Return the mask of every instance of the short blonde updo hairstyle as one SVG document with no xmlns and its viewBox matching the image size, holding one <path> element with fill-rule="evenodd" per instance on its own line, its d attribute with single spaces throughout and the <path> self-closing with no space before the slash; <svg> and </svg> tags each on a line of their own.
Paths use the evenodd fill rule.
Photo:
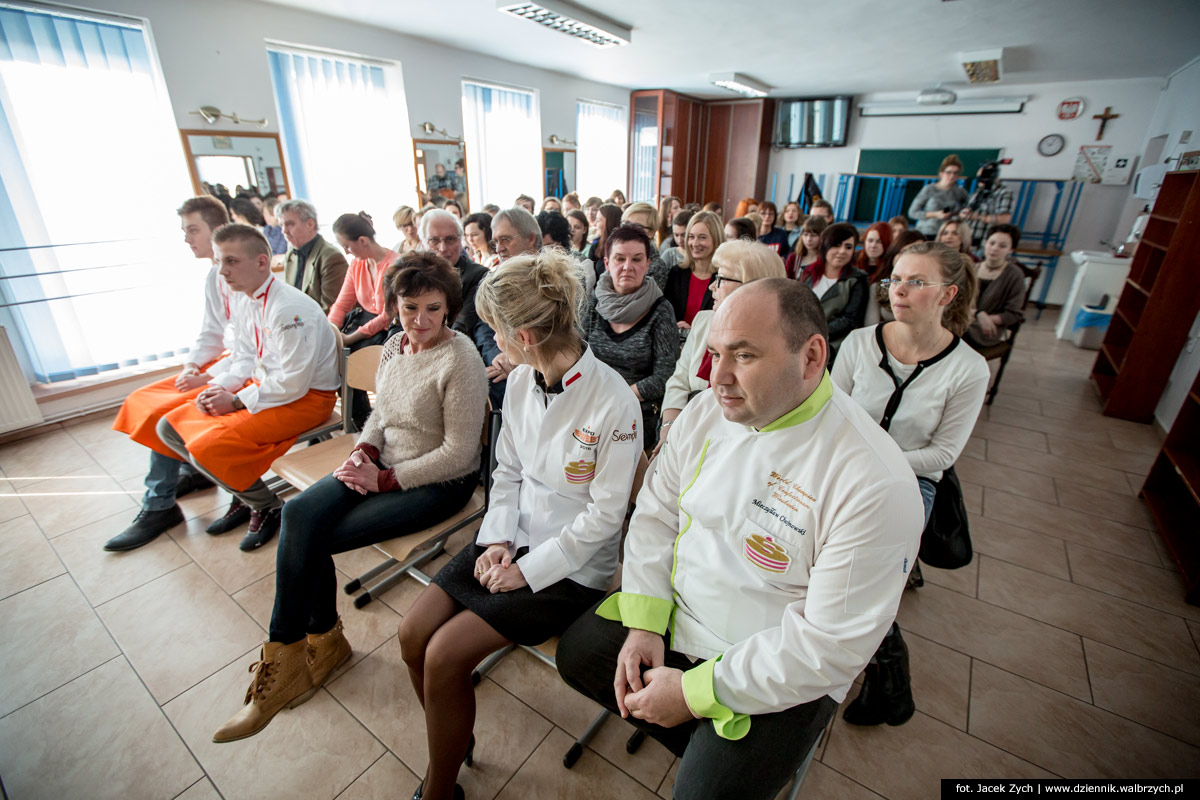
<svg viewBox="0 0 1200 800">
<path fill-rule="evenodd" d="M 771 248 L 761 243 L 739 240 L 724 241 L 717 248 L 712 258 L 713 267 L 729 276 L 740 280 L 745 284 L 757 280 L 768 278 L 785 278 L 786 273 L 783 261 Z"/>
<path fill-rule="evenodd" d="M 650 236 L 659 228 L 659 214 L 657 209 L 649 203 L 645 202 L 634 202 L 624 209 L 621 219 L 622 224 L 627 223 L 634 214 L 647 214 L 647 220 L 644 224 L 651 232 Z"/>
<path fill-rule="evenodd" d="M 580 338 L 577 326 L 585 295 L 573 258 L 557 249 L 547 249 L 535 254 L 524 254 L 506 260 L 485 277 L 477 289 L 476 308 L 479 315 L 487 324 L 509 341 L 515 341 L 519 330 L 530 330 L 538 340 L 536 346 L 548 355 L 578 343 Z"/>
</svg>

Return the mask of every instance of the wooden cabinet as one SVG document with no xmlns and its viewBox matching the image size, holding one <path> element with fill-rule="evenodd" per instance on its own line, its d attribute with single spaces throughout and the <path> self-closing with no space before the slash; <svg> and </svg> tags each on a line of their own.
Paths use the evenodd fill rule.
<svg viewBox="0 0 1200 800">
<path fill-rule="evenodd" d="M 642 90 L 631 93 L 630 146 L 630 200 L 643 200 L 657 204 L 663 196 L 674 195 L 687 202 L 717 201 L 723 205 L 727 219 L 742 196 L 760 197 L 765 193 L 774 105 L 772 100 L 703 101 L 667 90 Z"/>
<path fill-rule="evenodd" d="M 1200 272 L 1195 265 L 1200 248 L 1200 171 L 1179 171 L 1166 174 L 1152 213 L 1134 257 L 1126 283 L 1091 374 L 1106 415 L 1141 422 L 1150 422 L 1200 306 Z"/>
<path fill-rule="evenodd" d="M 732 218 L 737 204 L 744 197 L 762 199 L 765 193 L 770 151 L 770 139 L 775 101 L 767 99 L 752 100 L 712 101 L 706 105 L 708 146 L 705 156 L 703 198 L 693 198 L 699 202 L 717 201 L 722 204 L 726 219 Z"/>
<path fill-rule="evenodd" d="M 1187 602 L 1200 606 L 1200 376 L 1198 376 L 1184 402 L 1141 491 L 1141 496 L 1149 507 L 1166 544 L 1185 577 Z"/>
</svg>

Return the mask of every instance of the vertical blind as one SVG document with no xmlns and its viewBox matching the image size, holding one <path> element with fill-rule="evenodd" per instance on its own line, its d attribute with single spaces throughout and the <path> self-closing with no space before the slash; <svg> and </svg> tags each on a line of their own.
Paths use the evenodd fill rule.
<svg viewBox="0 0 1200 800">
<path fill-rule="evenodd" d="M 38 382 L 64 380 L 187 351 L 203 303 L 202 278 L 208 264 L 198 264 L 180 240 L 175 205 L 192 193 L 169 100 L 143 30 L 134 23 L 36 9 L 0 8 L 0 322 L 16 334 L 24 364 Z"/>
<path fill-rule="evenodd" d="M 462 97 L 465 145 L 467 154 L 469 195 L 477 208 L 489 202 L 505 208 L 511 207 L 517 195 L 537 193 L 541 186 L 542 163 L 540 123 L 535 93 L 464 81 Z"/>
<path fill-rule="evenodd" d="M 598 196 L 605 199 L 616 188 L 626 189 L 628 133 L 626 111 L 623 107 L 583 100 L 578 100 L 577 105 L 577 186 L 581 197 Z"/>
<path fill-rule="evenodd" d="M 401 68 L 396 62 L 370 62 L 352 57 L 272 46 L 267 51 L 287 163 L 296 197 L 310 200 L 318 210 L 322 226 L 327 228 L 339 214 L 366 211 L 371 215 L 379 236 L 390 238 L 392 211 L 402 202 L 408 202 L 415 180 L 411 136 Z"/>
</svg>

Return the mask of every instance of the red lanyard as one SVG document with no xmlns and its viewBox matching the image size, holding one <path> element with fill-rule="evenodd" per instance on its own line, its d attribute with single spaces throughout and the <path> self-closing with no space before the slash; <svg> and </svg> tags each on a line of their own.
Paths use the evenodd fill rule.
<svg viewBox="0 0 1200 800">
<path fill-rule="evenodd" d="M 255 322 L 256 347 L 259 362 L 261 363 L 263 351 L 265 343 L 265 334 L 260 335 L 260 328 L 257 322 Z M 272 276 L 262 296 L 262 307 L 261 318 L 265 324 L 265 316 L 269 294 L 274 282 L 274 276 Z"/>
</svg>

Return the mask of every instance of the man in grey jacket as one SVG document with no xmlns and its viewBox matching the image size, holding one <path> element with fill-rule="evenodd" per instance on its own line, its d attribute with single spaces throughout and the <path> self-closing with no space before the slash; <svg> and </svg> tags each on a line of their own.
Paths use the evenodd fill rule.
<svg viewBox="0 0 1200 800">
<path fill-rule="evenodd" d="M 314 206 L 306 200 L 296 199 L 279 204 L 274 211 L 282 226 L 284 235 L 290 246 L 285 257 L 285 281 L 313 298 L 326 314 L 340 292 L 348 265 L 344 256 L 335 246 L 327 243 L 318 232 L 317 212 Z"/>
</svg>

